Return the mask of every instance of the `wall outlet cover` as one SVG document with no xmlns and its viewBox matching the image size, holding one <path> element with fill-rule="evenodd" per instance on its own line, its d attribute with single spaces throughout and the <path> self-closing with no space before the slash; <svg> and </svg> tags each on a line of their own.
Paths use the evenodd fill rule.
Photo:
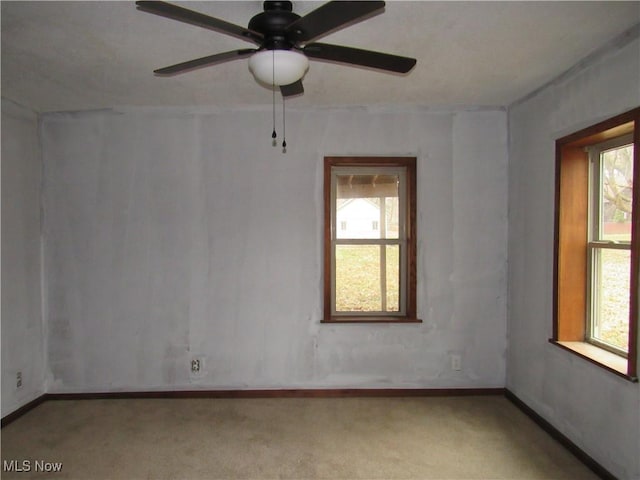
<svg viewBox="0 0 640 480">
<path fill-rule="evenodd" d="M 451 369 L 454 371 L 460 371 L 462 368 L 462 360 L 461 355 L 457 354 L 452 354 L 451 357 Z"/>
<path fill-rule="evenodd" d="M 190 376 L 193 378 L 198 378 L 202 377 L 206 375 L 206 364 L 204 355 L 196 355 L 191 357 L 189 366 Z"/>
</svg>

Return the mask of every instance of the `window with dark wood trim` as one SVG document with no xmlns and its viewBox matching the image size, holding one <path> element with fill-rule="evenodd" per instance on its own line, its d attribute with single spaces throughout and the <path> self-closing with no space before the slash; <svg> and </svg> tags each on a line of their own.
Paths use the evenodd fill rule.
<svg viewBox="0 0 640 480">
<path fill-rule="evenodd" d="M 324 157 L 324 323 L 351 322 L 419 322 L 416 311 L 416 157 Z"/>
<path fill-rule="evenodd" d="M 638 320 L 638 294 L 640 267 L 640 164 L 640 107 L 557 140 L 556 145 L 556 191 L 555 206 L 554 291 L 553 343 L 627 379 L 637 382 Z M 600 235 L 596 222 L 602 222 L 602 203 L 598 198 L 600 174 L 597 169 L 601 169 L 599 155 L 608 149 L 625 147 L 633 150 L 631 183 L 625 195 L 631 195 L 630 236 L 619 242 Z M 628 252 L 620 257 L 629 257 L 622 275 L 629 275 L 623 298 L 624 312 L 628 312 L 627 339 L 612 346 L 594 333 L 593 326 L 597 304 L 603 285 L 597 258 L 604 252 Z"/>
</svg>

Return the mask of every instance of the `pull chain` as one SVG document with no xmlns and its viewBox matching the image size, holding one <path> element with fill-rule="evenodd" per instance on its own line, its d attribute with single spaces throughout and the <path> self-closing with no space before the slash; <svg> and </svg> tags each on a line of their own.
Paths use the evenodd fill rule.
<svg viewBox="0 0 640 480">
<path fill-rule="evenodd" d="M 284 95 L 282 96 L 283 102 L 282 100 L 283 112 L 283 133 L 282 152 L 286 154 L 286 149 L 287 145 L 286 140 L 286 132 L 285 111 L 285 97 Z"/>
<path fill-rule="evenodd" d="M 277 136 L 275 128 L 275 82 L 275 50 L 272 50 L 272 112 L 273 116 L 272 121 L 273 128 L 272 135 L 272 143 L 275 147 L 277 144 L 276 140 Z"/>
</svg>

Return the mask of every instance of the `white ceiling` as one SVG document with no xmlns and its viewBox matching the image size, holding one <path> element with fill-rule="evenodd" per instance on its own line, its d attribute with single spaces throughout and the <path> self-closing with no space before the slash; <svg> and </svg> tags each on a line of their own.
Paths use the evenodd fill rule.
<svg viewBox="0 0 640 480">
<path fill-rule="evenodd" d="M 548 82 L 597 49 L 640 22 L 640 2 L 420 2 L 388 1 L 384 13 L 323 37 L 320 41 L 381 51 L 418 58 L 416 68 L 404 76 L 314 61 L 304 79 L 305 94 L 291 99 L 288 105 L 309 106 L 416 104 L 434 106 L 453 105 L 506 106 Z M 236 38 L 136 10 L 134 2 L 1 2 L 2 54 L 2 95 L 40 112 L 95 109 L 116 106 L 205 106 L 236 107 L 271 103 L 271 92 L 257 84 L 248 70 L 246 58 L 168 78 L 153 76 L 154 69 L 220 52 L 255 46 Z M 262 7 L 261 1 L 211 2 L 178 2 L 174 3 L 244 26 Z M 303 15 L 320 6 L 322 2 L 294 2 L 294 12 Z"/>
</svg>

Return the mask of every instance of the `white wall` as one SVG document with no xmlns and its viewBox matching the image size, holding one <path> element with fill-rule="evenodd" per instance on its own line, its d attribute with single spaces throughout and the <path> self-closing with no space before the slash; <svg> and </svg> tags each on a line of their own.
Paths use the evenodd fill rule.
<svg viewBox="0 0 640 480">
<path fill-rule="evenodd" d="M 509 109 L 510 148 L 509 155 L 509 337 L 507 387 L 608 470 L 621 479 L 640 479 L 640 387 L 610 373 L 548 343 L 552 333 L 552 303 L 555 139 L 640 105 L 640 42 L 636 36 L 630 43 L 617 45 L 582 69 L 577 69 L 528 99 Z"/>
<path fill-rule="evenodd" d="M 2 297 L 1 327 L 2 331 L 2 399 L 1 403 L 2 417 L 44 393 L 45 363 L 45 340 L 41 307 L 41 257 L 40 206 L 41 162 L 38 135 L 38 124 L 36 114 L 2 97 L 2 183 L 2 247 L 1 251 Z M 23 384 L 20 390 L 16 388 L 16 373 L 21 371 Z"/>
<path fill-rule="evenodd" d="M 287 154 L 271 146 L 271 111 L 266 108 L 242 111 L 198 111 L 123 109 L 106 112 L 44 115 L 42 128 L 45 174 L 46 257 L 49 342 L 49 392 L 77 391 L 216 388 L 413 387 L 502 387 L 505 383 L 507 222 L 507 132 L 505 111 L 433 111 L 421 109 L 365 108 L 287 111 Z M 405 154 L 418 156 L 418 313 L 425 322 L 419 325 L 322 325 L 322 175 L 323 155 Z M 202 355 L 205 372 L 197 377 L 189 376 L 189 358 Z M 451 372 L 449 353 L 462 354 L 463 372 Z"/>
</svg>

